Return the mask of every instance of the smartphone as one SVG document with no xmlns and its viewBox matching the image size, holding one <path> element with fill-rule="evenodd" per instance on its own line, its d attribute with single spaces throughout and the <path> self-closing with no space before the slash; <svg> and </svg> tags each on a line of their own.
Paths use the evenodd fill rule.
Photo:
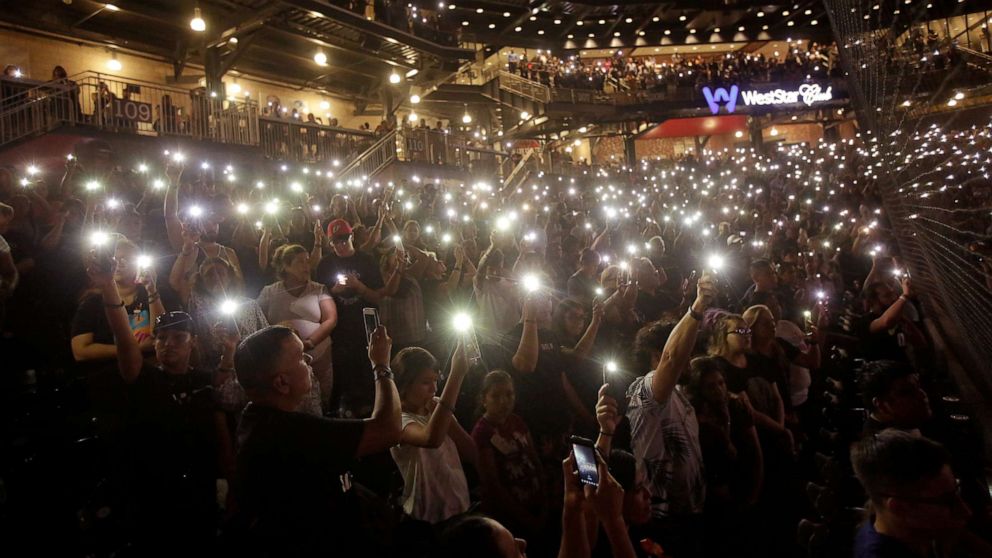
<svg viewBox="0 0 992 558">
<path fill-rule="evenodd" d="M 581 483 L 597 487 L 599 483 L 599 479 L 596 450 L 593 442 L 587 439 L 573 436 L 571 439 L 573 455 L 575 456 L 575 468 L 579 475 L 579 479 Z"/>
<path fill-rule="evenodd" d="M 475 364 L 482 360 L 481 351 L 476 334 L 474 329 L 472 329 L 463 334 L 465 338 L 464 342 L 466 358 L 470 364 Z"/>
<path fill-rule="evenodd" d="M 372 335 L 379 325 L 380 325 L 378 311 L 376 308 L 366 307 L 363 310 L 363 317 L 366 334 L 367 345 L 370 344 Z"/>
</svg>

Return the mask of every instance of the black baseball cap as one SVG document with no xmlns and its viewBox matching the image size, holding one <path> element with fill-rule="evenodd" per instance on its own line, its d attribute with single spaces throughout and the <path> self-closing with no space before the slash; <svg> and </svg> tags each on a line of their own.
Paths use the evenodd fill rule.
<svg viewBox="0 0 992 558">
<path fill-rule="evenodd" d="M 161 331 L 166 330 L 183 331 L 193 333 L 193 321 L 191 317 L 188 313 L 180 311 L 171 311 L 158 316 L 155 320 L 153 331 L 153 335 L 157 335 Z"/>
</svg>

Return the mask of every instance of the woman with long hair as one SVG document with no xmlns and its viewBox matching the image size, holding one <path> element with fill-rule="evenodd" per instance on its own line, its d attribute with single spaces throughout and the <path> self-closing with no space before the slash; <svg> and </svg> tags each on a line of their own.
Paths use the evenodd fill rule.
<svg viewBox="0 0 992 558">
<path fill-rule="evenodd" d="M 263 288 L 257 300 L 258 305 L 269 323 L 285 325 L 295 330 L 303 342 L 305 350 L 313 359 L 311 366 L 320 386 L 322 408 L 328 409 L 333 382 L 331 334 L 337 323 L 338 316 L 335 302 L 326 290 L 325 286 L 310 279 L 310 254 L 304 246 L 297 244 L 281 245 L 273 254 L 273 263 L 278 281 Z"/>
</svg>

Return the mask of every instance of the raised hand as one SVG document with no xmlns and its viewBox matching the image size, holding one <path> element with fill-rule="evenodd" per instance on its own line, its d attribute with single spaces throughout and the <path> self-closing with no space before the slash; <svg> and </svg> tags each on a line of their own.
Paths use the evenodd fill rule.
<svg viewBox="0 0 992 558">
<path fill-rule="evenodd" d="M 102 289 L 110 286 L 114 284 L 114 277 L 117 267 L 116 259 L 112 256 L 100 254 L 95 248 L 88 253 L 85 261 L 86 273 L 89 278 L 95 286 Z"/>
<path fill-rule="evenodd" d="M 596 419 L 601 432 L 612 434 L 615 430 L 621 419 L 619 414 L 617 401 L 611 396 L 607 395 L 608 385 L 604 384 L 599 390 L 596 408 Z"/>
<path fill-rule="evenodd" d="M 369 344 L 368 355 L 369 359 L 373 366 L 388 367 L 390 359 L 392 340 L 388 335 L 385 326 L 380 324 L 373 333 Z"/>
<path fill-rule="evenodd" d="M 590 503 L 597 517 L 604 522 L 615 521 L 622 516 L 624 491 L 620 484 L 610 474 L 606 464 L 601 459 L 597 459 L 597 468 L 599 476 L 599 483 L 597 488 L 587 484 L 583 487 L 586 501 Z"/>
<path fill-rule="evenodd" d="M 697 295 L 695 300 L 692 305 L 693 312 L 703 313 L 715 303 L 717 295 L 716 279 L 708 272 L 704 272 L 697 283 L 696 289 Z"/>
</svg>

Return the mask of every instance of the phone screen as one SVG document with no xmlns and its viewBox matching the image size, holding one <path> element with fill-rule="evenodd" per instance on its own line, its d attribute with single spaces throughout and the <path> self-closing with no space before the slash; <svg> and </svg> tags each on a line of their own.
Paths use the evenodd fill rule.
<svg viewBox="0 0 992 558">
<path fill-rule="evenodd" d="M 573 451 L 580 482 L 593 486 L 598 486 L 599 479 L 596 456 L 594 447 L 581 444 L 573 443 Z"/>
<path fill-rule="evenodd" d="M 379 324 L 379 318 L 377 309 L 368 307 L 363 308 L 363 314 L 366 336 L 367 346 L 371 341 L 371 336 Z"/>
</svg>

